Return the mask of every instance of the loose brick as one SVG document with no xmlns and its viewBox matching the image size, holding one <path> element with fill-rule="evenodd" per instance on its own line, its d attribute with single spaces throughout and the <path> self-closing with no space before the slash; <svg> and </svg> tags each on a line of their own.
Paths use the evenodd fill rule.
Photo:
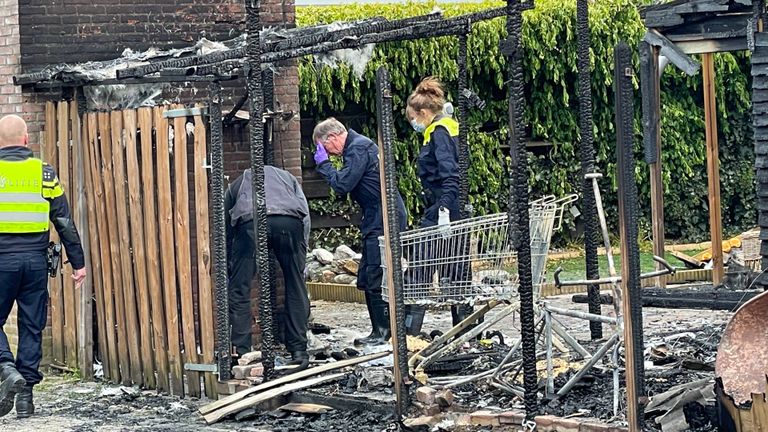
<svg viewBox="0 0 768 432">
<path fill-rule="evenodd" d="M 585 422 L 581 423 L 579 431 L 582 432 L 611 432 L 612 428 L 609 426 L 604 424 L 593 422 Z"/>
<path fill-rule="evenodd" d="M 500 426 L 500 420 L 499 415 L 500 414 L 485 410 L 477 411 L 471 414 L 470 413 L 471 420 L 471 424 L 475 426 L 489 426 L 491 427 Z"/>
<path fill-rule="evenodd" d="M 249 365 L 257 362 L 262 359 L 262 355 L 261 351 L 254 351 L 242 355 L 238 360 L 238 364 L 242 366 Z"/>
<path fill-rule="evenodd" d="M 436 401 L 440 407 L 445 408 L 449 407 L 453 405 L 454 399 L 454 394 L 450 390 L 446 389 L 438 392 L 435 396 Z"/>
<path fill-rule="evenodd" d="M 544 431 L 551 431 L 553 430 L 552 426 L 556 418 L 557 417 L 549 415 L 544 416 L 539 416 L 535 417 L 535 421 L 539 430 Z"/>
<path fill-rule="evenodd" d="M 416 390 L 416 399 L 420 402 L 426 405 L 430 405 L 434 404 L 437 392 L 436 390 L 430 387 L 423 386 Z"/>
<path fill-rule="evenodd" d="M 579 432 L 581 422 L 575 419 L 557 418 L 553 421 L 552 427 L 555 432 Z"/>
<path fill-rule="evenodd" d="M 502 425 L 522 425 L 524 422 L 526 417 L 524 412 L 516 411 L 507 411 L 509 412 L 504 412 L 499 415 L 499 420 Z"/>
</svg>

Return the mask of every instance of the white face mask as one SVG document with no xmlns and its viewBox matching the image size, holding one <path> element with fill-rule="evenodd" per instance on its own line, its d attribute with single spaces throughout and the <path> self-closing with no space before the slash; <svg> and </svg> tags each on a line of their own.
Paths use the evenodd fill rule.
<svg viewBox="0 0 768 432">
<path fill-rule="evenodd" d="M 426 126 L 420 123 L 419 123 L 414 119 L 410 120 L 410 122 L 413 129 L 418 133 L 422 133 L 426 130 Z"/>
</svg>

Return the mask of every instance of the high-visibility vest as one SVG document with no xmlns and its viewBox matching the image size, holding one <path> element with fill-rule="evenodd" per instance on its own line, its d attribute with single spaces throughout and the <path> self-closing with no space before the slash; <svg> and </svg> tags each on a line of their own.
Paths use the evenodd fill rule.
<svg viewBox="0 0 768 432">
<path fill-rule="evenodd" d="M 424 134 L 424 139 L 423 144 L 426 145 L 429 143 L 431 135 L 438 126 L 442 126 L 446 128 L 449 133 L 451 137 L 457 137 L 459 134 L 459 123 L 451 117 L 446 116 L 434 121 L 425 129 Z"/>
<path fill-rule="evenodd" d="M 30 158 L 23 161 L 0 161 L 0 233 L 5 234 L 37 233 L 48 231 L 49 227 L 49 217 L 50 205 L 43 195 L 43 163 L 40 159 Z"/>
</svg>

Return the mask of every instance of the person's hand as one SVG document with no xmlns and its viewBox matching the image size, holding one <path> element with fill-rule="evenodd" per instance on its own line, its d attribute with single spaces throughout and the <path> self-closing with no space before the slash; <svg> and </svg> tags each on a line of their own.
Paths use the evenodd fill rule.
<svg viewBox="0 0 768 432">
<path fill-rule="evenodd" d="M 324 162 L 328 160 L 329 158 L 327 151 L 321 143 L 316 143 L 316 150 L 314 154 L 314 159 L 317 165 L 319 165 Z"/>
<path fill-rule="evenodd" d="M 74 280 L 76 288 L 80 288 L 85 280 L 86 276 L 86 270 L 84 266 L 83 268 L 79 269 L 73 271 L 72 279 Z"/>
</svg>

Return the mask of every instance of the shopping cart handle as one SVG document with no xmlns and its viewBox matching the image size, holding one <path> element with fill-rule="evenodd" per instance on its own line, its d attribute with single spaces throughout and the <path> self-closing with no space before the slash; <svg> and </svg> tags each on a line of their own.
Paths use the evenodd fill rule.
<svg viewBox="0 0 768 432">
<path fill-rule="evenodd" d="M 559 267 L 555 270 L 554 275 L 554 279 L 555 287 L 559 289 L 562 287 L 561 280 L 560 282 L 559 274 L 563 271 L 563 267 Z"/>
</svg>

